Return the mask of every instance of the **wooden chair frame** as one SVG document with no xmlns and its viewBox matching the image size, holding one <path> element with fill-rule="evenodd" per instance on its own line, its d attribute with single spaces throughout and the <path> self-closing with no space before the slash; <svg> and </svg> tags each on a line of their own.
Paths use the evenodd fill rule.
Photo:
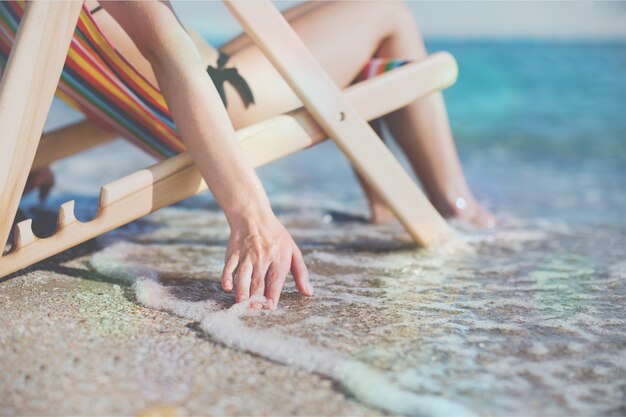
<svg viewBox="0 0 626 417">
<path fill-rule="evenodd" d="M 318 143 L 329 136 L 348 158 L 355 168 L 386 202 L 418 245 L 423 245 L 446 238 L 450 234 L 448 226 L 391 153 L 366 122 L 402 107 L 417 99 L 453 84 L 457 76 L 457 67 L 453 57 L 446 53 L 435 53 L 422 62 L 411 63 L 341 91 L 314 58 L 287 22 L 269 0 L 249 2 L 239 0 L 224 2 L 252 39 L 282 75 L 303 103 L 303 107 L 238 130 L 237 135 L 249 160 L 257 167 Z M 0 143 L 0 248 L 4 248 L 30 170 L 111 139 L 117 136 L 87 121 L 41 136 L 43 128 L 61 72 L 82 4 L 74 1 L 28 2 L 0 86 L 0 124 L 3 133 Z M 206 189 L 206 185 L 189 155 L 182 153 L 101 187 L 98 213 L 92 221 L 83 223 L 75 219 L 72 200 L 60 206 L 56 234 L 43 240 L 33 235 L 30 219 L 16 225 L 11 252 L 0 258 L 0 278 L 76 245 Z"/>
</svg>

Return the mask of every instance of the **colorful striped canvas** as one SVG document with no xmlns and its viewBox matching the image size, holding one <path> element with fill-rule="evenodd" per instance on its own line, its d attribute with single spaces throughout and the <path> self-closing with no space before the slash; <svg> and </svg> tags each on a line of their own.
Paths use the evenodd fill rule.
<svg viewBox="0 0 626 417">
<path fill-rule="evenodd" d="M 113 131 L 126 138 L 147 152 L 159 158 L 165 158 L 181 152 L 185 149 L 183 142 L 179 136 L 164 99 L 158 89 L 144 78 L 136 69 L 132 67 L 101 32 L 86 6 L 84 4 L 71 44 L 56 94 L 69 104 L 82 112 L 92 121 L 104 128 Z M 25 5 L 25 1 L 0 1 L 0 63 L 6 64 Z M 407 63 L 407 60 L 374 58 L 368 63 L 355 80 L 358 81 L 370 78 Z"/>
</svg>

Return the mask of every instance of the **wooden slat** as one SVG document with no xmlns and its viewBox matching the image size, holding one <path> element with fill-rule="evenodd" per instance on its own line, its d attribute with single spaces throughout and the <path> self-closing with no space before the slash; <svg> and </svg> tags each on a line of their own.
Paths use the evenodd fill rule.
<svg viewBox="0 0 626 417">
<path fill-rule="evenodd" d="M 113 132 L 102 128 L 89 120 L 86 120 L 61 128 L 45 134 L 41 138 L 32 166 L 32 171 L 46 166 L 56 161 L 86 150 L 98 145 L 105 143 L 120 136 Z"/>
<path fill-rule="evenodd" d="M 368 124 L 359 114 L 308 50 L 288 23 L 269 0 L 244 1 L 235 0 L 224 2 L 244 29 L 288 83 L 314 118 L 340 148 L 359 173 L 383 199 L 418 244 L 424 245 L 444 238 L 451 233 L 448 225 Z"/>
</svg>

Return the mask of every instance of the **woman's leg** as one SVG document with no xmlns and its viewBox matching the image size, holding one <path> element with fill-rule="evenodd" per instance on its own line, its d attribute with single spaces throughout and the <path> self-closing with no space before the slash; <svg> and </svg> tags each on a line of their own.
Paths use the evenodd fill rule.
<svg viewBox="0 0 626 417">
<path fill-rule="evenodd" d="M 389 130 L 406 154 L 414 170 L 419 177 L 431 201 L 442 215 L 461 218 L 481 227 L 494 227 L 497 219 L 479 204 L 472 195 L 463 173 L 450 127 L 442 93 L 438 92 L 416 101 L 383 117 Z M 409 10 L 402 4 L 395 16 L 396 22 L 394 33 L 383 41 L 376 54 L 377 57 L 397 57 L 413 60 L 425 59 L 427 53 L 417 25 Z"/>
<path fill-rule="evenodd" d="M 419 60 L 426 56 L 426 50 L 413 17 L 403 2 L 348 2 L 328 3 L 324 2 L 288 17 L 290 23 L 317 59 L 339 86 L 346 87 L 372 56 L 401 58 Z M 432 202 L 443 215 L 459 217 L 481 226 L 492 226 L 496 219 L 478 204 L 467 186 L 458 157 L 449 125 L 442 95 L 437 93 L 413 103 L 384 117 L 391 132 L 407 155 L 412 166 L 422 182 Z M 249 81 L 258 105 L 245 109 L 232 88 L 229 95 L 229 113 L 235 127 L 242 127 L 301 105 L 299 100 L 269 62 L 244 34 L 222 48 L 232 53 L 231 62 Z M 369 200 L 374 222 L 382 222 L 391 217 L 390 212 L 372 190 L 361 181 Z"/>
</svg>

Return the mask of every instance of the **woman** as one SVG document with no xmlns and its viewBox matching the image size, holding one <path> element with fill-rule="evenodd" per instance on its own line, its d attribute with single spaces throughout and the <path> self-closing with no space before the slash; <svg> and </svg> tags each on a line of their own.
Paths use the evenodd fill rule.
<svg viewBox="0 0 626 417">
<path fill-rule="evenodd" d="M 298 290 L 305 295 L 313 295 L 308 273 L 300 251 L 290 235 L 273 214 L 266 193 L 235 139 L 235 130 L 300 106 L 299 99 L 257 47 L 243 34 L 220 48 L 230 57 L 228 65 L 237 68 L 253 92 L 254 106 L 247 94 L 240 94 L 245 85 L 224 83 L 222 98 L 214 85 L 218 55 L 217 51 L 197 46 L 179 22 L 167 0 L 134 2 L 87 2 L 103 32 L 130 62 L 162 91 L 181 136 L 215 198 L 224 211 L 231 230 L 222 277 L 222 286 L 225 291 L 236 289 L 236 301 L 241 302 L 253 296 L 265 296 L 266 302 L 252 302 L 250 307 L 272 309 L 277 305 L 287 273 L 291 270 Z M 309 49 L 337 84 L 343 89 L 351 83 L 367 61 L 373 57 L 392 57 L 416 60 L 426 57 L 426 51 L 414 19 L 404 2 L 347 2 L 307 2 L 290 9 L 283 14 Z M 387 126 L 406 154 L 434 206 L 445 216 L 461 218 L 479 226 L 493 227 L 496 219 L 476 202 L 466 183 L 455 148 L 441 94 L 434 94 L 383 117 Z M 370 188 L 362 182 L 369 201 L 373 222 L 382 223 L 391 218 L 391 213 Z M 208 65 L 213 67 L 213 81 L 207 72 Z"/>
</svg>

